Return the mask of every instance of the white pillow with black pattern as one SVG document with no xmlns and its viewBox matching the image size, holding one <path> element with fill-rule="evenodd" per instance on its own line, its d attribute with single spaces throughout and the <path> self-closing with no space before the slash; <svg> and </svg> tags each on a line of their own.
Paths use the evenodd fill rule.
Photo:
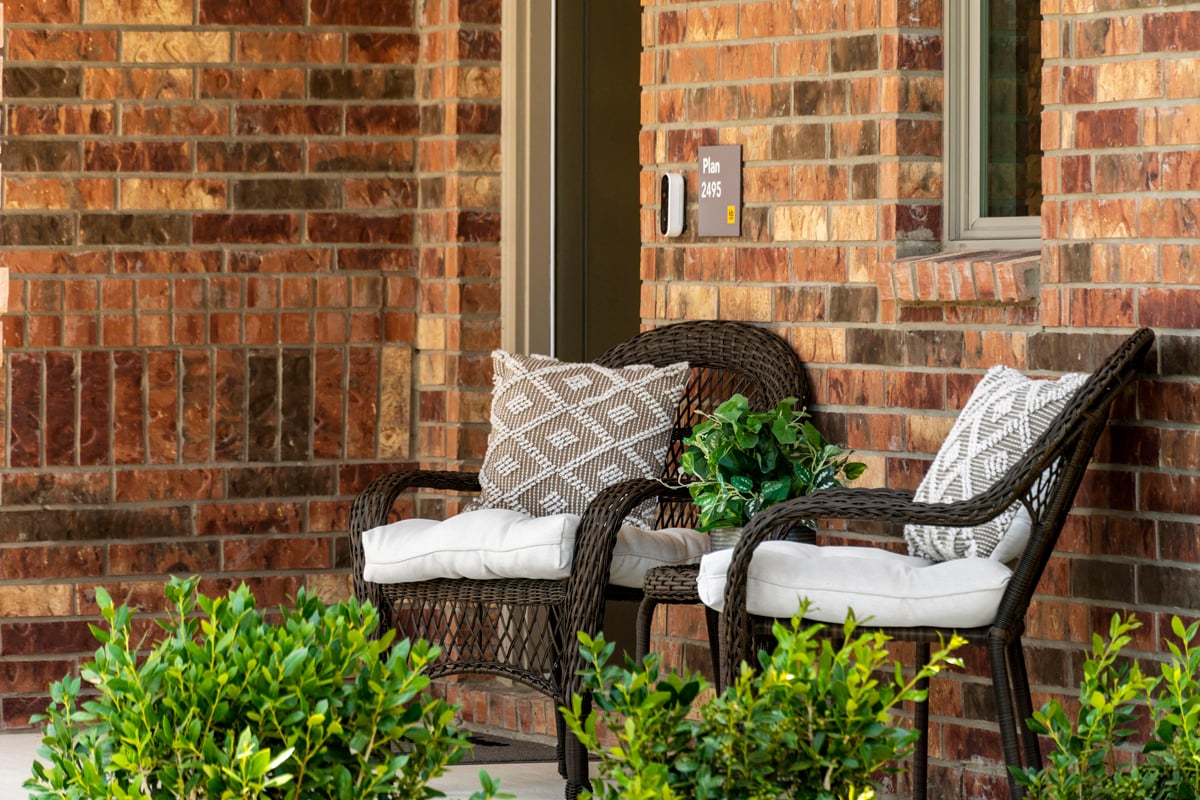
<svg viewBox="0 0 1200 800">
<path fill-rule="evenodd" d="M 960 413 L 915 494 L 916 502 L 951 503 L 975 497 L 997 483 L 1048 428 L 1089 376 L 1072 372 L 1054 380 L 1031 379 L 1011 367 L 995 366 L 984 375 Z M 1007 562 L 1022 553 L 1031 528 L 1029 515 L 1018 502 L 995 518 L 979 526 L 966 528 L 931 525 L 906 525 L 904 534 L 911 555 L 938 562 L 967 557 L 993 558 Z"/>
<path fill-rule="evenodd" d="M 481 494 L 467 509 L 506 508 L 534 516 L 582 513 L 602 488 L 633 478 L 661 477 L 677 409 L 690 371 L 686 361 L 659 368 L 651 365 L 609 368 L 589 363 L 570 363 L 543 356 L 525 356 L 498 350 L 493 352 L 494 380 L 488 446 L 480 472 Z M 627 519 L 641 527 L 651 528 L 653 503 L 646 503 Z"/>
</svg>

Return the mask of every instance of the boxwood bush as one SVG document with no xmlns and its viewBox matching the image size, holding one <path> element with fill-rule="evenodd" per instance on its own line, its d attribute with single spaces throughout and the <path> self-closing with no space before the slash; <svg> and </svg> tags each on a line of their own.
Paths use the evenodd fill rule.
<svg viewBox="0 0 1200 800">
<path fill-rule="evenodd" d="M 394 631 L 372 638 L 378 620 L 375 610 L 354 600 L 328 607 L 302 588 L 292 607 L 280 609 L 278 622 L 267 622 L 246 586 L 214 599 L 197 592 L 197 579 L 173 579 L 165 587 L 171 611 L 159 624 L 168 634 L 140 658 L 146 642 L 133 634 L 131 609 L 116 606 L 102 587 L 95 592 L 106 627 L 91 626 L 100 647 L 77 679 L 69 676 L 51 686 L 51 706 L 33 721 L 44 724 L 43 745 L 26 786 L 36 798 L 354 798 L 420 798 L 441 796 L 427 782 L 463 757 L 468 739 L 452 725 L 455 707 L 422 694 L 430 682 L 422 670 L 438 653 L 424 642 L 392 644 Z M 483 788 L 475 798 L 492 797 L 492 782 L 481 772 Z M 80 693 L 85 681 L 95 690 Z"/>
<path fill-rule="evenodd" d="M 912 676 L 905 677 L 898 662 L 890 664 L 885 634 L 859 631 L 852 614 L 844 624 L 837 644 L 819 635 L 824 625 L 801 625 L 806 604 L 790 625 L 775 623 L 776 649 L 760 653 L 757 670 L 744 665 L 734 683 L 714 699 L 693 707 L 708 685 L 700 675 L 660 674 L 658 654 L 650 653 L 640 665 L 627 657 L 624 668 L 607 664 L 614 646 L 580 633 L 581 649 L 587 663 L 583 673 L 583 689 L 591 695 L 595 709 L 585 716 L 582 696 L 573 697 L 573 708 L 563 709 L 567 724 L 600 759 L 599 774 L 587 796 L 609 800 L 757 800 L 787 798 L 802 800 L 870 800 L 879 773 L 896 770 L 894 761 L 909 755 L 919 734 L 899 726 L 891 714 L 901 702 L 924 700 L 927 692 L 918 688 L 919 681 L 961 661 L 950 654 L 966 642 L 955 636 Z M 612 745 L 602 742 L 601 724 L 616 738 Z"/>
</svg>

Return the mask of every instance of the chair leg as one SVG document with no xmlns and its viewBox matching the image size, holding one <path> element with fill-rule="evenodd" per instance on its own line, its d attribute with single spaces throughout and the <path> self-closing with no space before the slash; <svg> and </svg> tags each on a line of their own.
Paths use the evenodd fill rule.
<svg viewBox="0 0 1200 800">
<path fill-rule="evenodd" d="M 568 730 L 562 715 L 562 711 L 556 710 L 555 714 L 556 730 L 556 757 L 558 764 L 558 770 L 561 777 L 565 779 L 568 777 L 567 756 L 567 742 Z"/>
<path fill-rule="evenodd" d="M 713 672 L 713 681 L 719 691 L 721 665 L 720 658 L 720 644 L 719 613 L 713 609 L 705 606 L 706 624 L 710 654 L 710 659 Z"/>
<path fill-rule="evenodd" d="M 1013 689 L 1010 680 L 1008 661 L 1008 653 L 1009 643 L 998 638 L 989 638 L 988 645 L 998 722 L 1006 766 L 1010 768 L 1008 779 L 1011 800 L 1023 800 L 1024 790 L 1011 773 L 1011 768 L 1022 768 L 1016 720 L 1014 716 Z"/>
<path fill-rule="evenodd" d="M 926 700 L 916 704 L 914 711 L 914 728 L 920 735 L 914 749 L 912 773 L 912 800 L 926 800 L 928 779 L 929 702 L 926 695 Z M 930 644 L 926 642 L 918 642 L 915 647 L 916 667 L 918 670 L 930 661 Z M 929 687 L 929 678 L 923 678 L 916 686 L 917 690 L 927 692 Z"/>
<path fill-rule="evenodd" d="M 1037 769 L 1042 769 L 1042 760 L 1037 734 L 1030 729 L 1027 722 L 1033 715 L 1032 701 L 1022 640 L 1018 635 L 1008 645 L 1008 663 L 1010 668 L 1014 699 L 1016 706 L 1018 728 L 1021 733 L 1023 761 L 1023 765 Z"/>
<path fill-rule="evenodd" d="M 643 597 L 639 607 L 636 625 L 636 658 L 639 664 L 649 652 L 652 620 L 658 601 L 649 597 Z"/>
<path fill-rule="evenodd" d="M 566 730 L 565 725 L 562 726 L 566 736 L 562 739 L 564 745 L 565 765 L 565 772 L 564 776 L 566 780 L 565 795 L 566 800 L 575 800 L 584 789 L 588 788 L 588 751 L 575 735 Z M 590 713 L 590 699 L 585 698 L 582 708 L 583 719 Z"/>
</svg>

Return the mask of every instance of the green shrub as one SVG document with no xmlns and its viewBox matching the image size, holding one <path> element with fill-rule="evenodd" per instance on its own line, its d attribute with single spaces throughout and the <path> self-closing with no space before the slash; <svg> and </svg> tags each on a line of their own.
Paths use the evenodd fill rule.
<svg viewBox="0 0 1200 800">
<path fill-rule="evenodd" d="M 579 634 L 586 665 L 583 688 L 592 694 L 595 710 L 583 719 L 581 697 L 575 696 L 572 709 L 563 709 L 567 724 L 591 751 L 600 755 L 599 776 L 593 780 L 591 796 L 611 800 L 693 799 L 752 800 L 799 798 L 806 800 L 864 800 L 873 796 L 872 778 L 911 751 L 918 734 L 893 725 L 889 713 L 902 701 L 924 700 L 925 692 L 916 690 L 917 681 L 960 661 L 949 654 L 965 642 L 955 637 L 907 682 L 898 662 L 883 681 L 880 670 L 888 663 L 887 637 L 878 632 L 859 634 L 852 616 L 845 622 L 841 646 L 817 636 L 823 625 L 801 626 L 799 616 L 788 626 L 776 623 L 774 630 L 778 643 L 772 653 L 759 653 L 760 670 L 744 665 L 734 685 L 693 713 L 693 702 L 708 686 L 698 675 L 660 674 L 658 656 L 650 653 L 640 667 L 627 658 L 625 669 L 606 665 L 614 646 Z M 602 745 L 597 729 L 601 723 L 616 736 L 615 746 Z"/>
<path fill-rule="evenodd" d="M 279 624 L 266 623 L 245 585 L 216 600 L 198 593 L 195 579 L 172 579 L 165 589 L 171 608 L 167 619 L 158 623 L 169 635 L 138 662 L 143 641 L 133 639 L 130 609 L 116 606 L 101 587 L 96 596 L 108 628 L 91 627 L 101 646 L 80 674 L 99 694 L 81 698 L 81 679 L 68 677 L 52 685 L 49 711 L 33 721 L 46 723 L 43 744 L 27 787 L 38 798 L 410 798 L 442 796 L 426 784 L 462 757 L 468 740 L 451 725 L 455 708 L 421 694 L 430 683 L 422 669 L 438 652 L 423 642 L 391 644 L 394 632 L 371 639 L 378 620 L 373 607 L 353 601 L 329 607 L 302 588 L 292 608 L 282 609 Z M 475 797 L 491 796 L 492 782 L 481 772 L 484 790 Z"/>
<path fill-rule="evenodd" d="M 1093 635 L 1091 655 L 1085 660 L 1079 698 L 1080 710 L 1071 721 L 1059 701 L 1051 701 L 1035 712 L 1029 726 L 1037 733 L 1048 736 L 1053 746 L 1042 770 L 1027 769 L 1013 771 L 1031 800 L 1193 800 L 1200 797 L 1200 648 L 1193 647 L 1199 624 L 1185 625 L 1176 617 L 1171 620 L 1172 631 L 1178 642 L 1167 642 L 1171 657 L 1161 665 L 1158 677 L 1145 674 L 1137 661 L 1124 659 L 1120 653 L 1132 640 L 1130 634 L 1140 626 L 1135 617 L 1113 616 L 1107 642 L 1099 634 Z M 1138 715 L 1149 714 L 1150 736 L 1138 751 L 1129 747 L 1138 730 Z"/>
</svg>

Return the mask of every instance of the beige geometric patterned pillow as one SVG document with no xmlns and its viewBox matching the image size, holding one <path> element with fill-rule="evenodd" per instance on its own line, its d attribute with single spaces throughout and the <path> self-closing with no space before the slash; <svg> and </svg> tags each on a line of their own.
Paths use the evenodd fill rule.
<svg viewBox="0 0 1200 800">
<path fill-rule="evenodd" d="M 685 362 L 660 368 L 646 365 L 614 369 L 586 363 L 566 363 L 544 356 L 523 356 L 499 350 L 493 352 L 494 378 L 489 441 L 480 474 L 482 494 L 469 508 L 505 508 L 536 516 L 564 513 L 581 514 L 602 488 L 633 477 L 659 477 L 663 470 L 672 424 L 690 370 Z M 635 522 L 649 528 L 652 523 L 647 509 L 640 509 Z"/>
<path fill-rule="evenodd" d="M 950 503 L 974 497 L 998 482 L 1044 432 L 1089 376 L 1071 372 L 1056 380 L 1032 380 L 1016 370 L 996 365 L 985 374 L 960 413 L 915 494 L 917 502 Z M 1029 519 L 1018 502 L 987 523 L 969 529 L 931 525 L 906 525 L 904 534 L 911 555 L 937 561 L 968 557 L 990 557 L 1003 540 L 1005 558 L 1023 550 L 1024 543 L 1007 540 L 1029 534 Z"/>
</svg>

